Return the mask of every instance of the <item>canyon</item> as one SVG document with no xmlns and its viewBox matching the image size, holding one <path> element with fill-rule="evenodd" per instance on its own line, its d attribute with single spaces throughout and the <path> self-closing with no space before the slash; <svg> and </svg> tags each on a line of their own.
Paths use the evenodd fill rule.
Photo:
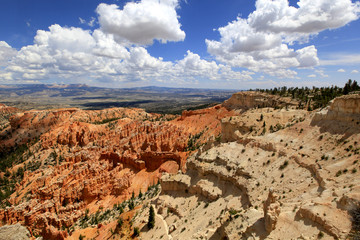
<svg viewBox="0 0 360 240">
<path fill-rule="evenodd" d="M 16 161 L 1 174 L 2 179 L 9 178 L 16 179 L 16 173 L 23 169 L 23 178 L 14 184 L 13 190 L 0 210 L 1 229 L 5 232 L 12 226 L 24 225 L 24 239 L 78 239 L 82 237 L 89 239 L 130 239 L 136 226 L 140 231 L 139 239 L 343 239 L 359 235 L 354 225 L 354 213 L 360 209 L 360 144 L 360 94 L 352 94 L 336 98 L 325 108 L 312 111 L 297 108 L 297 100 L 250 91 L 237 93 L 223 103 L 209 108 L 183 112 L 180 116 L 175 115 L 148 113 L 142 109 L 132 108 L 112 108 L 101 110 L 84 110 L 76 108 L 25 111 L 0 104 L 1 123 L 0 148 L 4 153 L 25 144 L 26 150 L 18 155 Z M 147 229 L 148 210 L 151 205 L 155 210 L 155 228 Z"/>
</svg>

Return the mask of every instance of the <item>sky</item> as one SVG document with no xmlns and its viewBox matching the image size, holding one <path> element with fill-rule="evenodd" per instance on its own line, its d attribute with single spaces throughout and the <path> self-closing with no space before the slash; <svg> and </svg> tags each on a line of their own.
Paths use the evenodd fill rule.
<svg viewBox="0 0 360 240">
<path fill-rule="evenodd" d="M 116 0 L 64 0 L 60 1 L 38 0 L 2 0 L 0 11 L 0 84 L 31 84 L 35 83 L 56 84 L 85 84 L 93 86 L 121 88 L 126 87 L 154 86 L 229 89 L 269 88 L 283 86 L 343 86 L 348 79 L 359 80 L 360 73 L 360 2 L 349 0 L 213 0 L 140 0 L 136 1 Z"/>
</svg>

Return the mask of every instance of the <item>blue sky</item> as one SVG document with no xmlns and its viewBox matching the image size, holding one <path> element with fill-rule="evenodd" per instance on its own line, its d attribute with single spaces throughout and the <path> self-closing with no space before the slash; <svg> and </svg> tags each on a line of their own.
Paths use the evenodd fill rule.
<svg viewBox="0 0 360 240">
<path fill-rule="evenodd" d="M 298 1 L 276 0 L 241 0 L 146 0 L 134 1 L 112 0 L 99 1 L 89 0 L 66 0 L 60 1 L 38 0 L 3 0 L 0 12 L 0 84 L 35 83 L 56 83 L 60 84 L 81 83 L 96 86 L 116 87 L 159 86 L 233 89 L 266 88 L 278 86 L 322 86 L 335 85 L 342 86 L 349 78 L 359 80 L 360 73 L 360 5 L 359 1 L 343 0 L 302 0 Z"/>
</svg>

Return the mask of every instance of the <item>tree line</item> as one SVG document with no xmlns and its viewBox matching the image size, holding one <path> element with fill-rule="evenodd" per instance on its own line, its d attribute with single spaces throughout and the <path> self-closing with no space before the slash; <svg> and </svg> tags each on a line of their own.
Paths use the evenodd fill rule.
<svg viewBox="0 0 360 240">
<path fill-rule="evenodd" d="M 351 92 L 360 91 L 360 87 L 356 80 L 349 79 L 345 84 L 343 88 L 337 86 L 325 87 L 317 87 L 313 86 L 312 88 L 306 87 L 302 87 L 300 88 L 296 87 L 292 87 L 288 88 L 285 86 L 281 87 L 277 87 L 269 89 L 258 89 L 254 90 L 257 91 L 273 95 L 278 95 L 282 97 L 290 97 L 299 101 L 299 108 L 303 108 L 308 105 L 308 110 L 316 109 L 319 108 L 326 107 L 331 100 L 337 97 L 351 93 Z"/>
</svg>

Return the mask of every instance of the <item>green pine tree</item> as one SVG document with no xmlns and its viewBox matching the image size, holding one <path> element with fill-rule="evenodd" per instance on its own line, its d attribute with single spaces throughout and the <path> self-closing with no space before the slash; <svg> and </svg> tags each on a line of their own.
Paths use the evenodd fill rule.
<svg viewBox="0 0 360 240">
<path fill-rule="evenodd" d="M 155 214 L 153 206 L 151 206 L 149 212 L 149 217 L 147 225 L 149 229 L 150 229 L 154 228 L 155 222 Z"/>
</svg>

